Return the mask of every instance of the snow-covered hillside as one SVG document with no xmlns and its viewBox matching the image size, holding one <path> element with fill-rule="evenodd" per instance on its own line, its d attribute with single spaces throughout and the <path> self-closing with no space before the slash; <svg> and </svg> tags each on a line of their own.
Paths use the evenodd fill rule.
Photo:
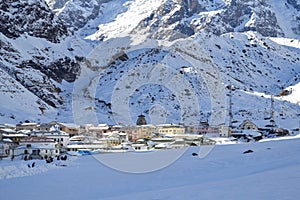
<svg viewBox="0 0 300 200">
<path fill-rule="evenodd" d="M 233 85 L 232 96 L 234 120 L 237 125 L 247 118 L 262 126 L 269 124 L 270 110 L 271 94 L 275 95 L 275 121 L 281 127 L 294 129 L 298 126 L 300 113 L 299 98 L 300 51 L 299 46 L 299 3 L 293 0 L 279 1 L 249 0 L 245 1 L 205 0 L 124 0 L 120 1 L 104 0 L 33 0 L 20 2 L 6 1 L 0 3 L 0 19 L 3 23 L 10 22 L 9 26 L 1 28 L 0 39 L 1 47 L 0 58 L 1 80 L 10 80 L 1 85 L 3 103 L 0 108 L 0 122 L 41 121 L 60 120 L 79 123 L 89 123 L 130 124 L 135 122 L 138 115 L 142 113 L 146 116 L 147 121 L 153 123 L 177 123 L 196 124 L 203 120 L 207 120 L 214 125 L 228 123 L 229 85 Z M 285 96 L 278 97 L 281 91 L 293 89 Z"/>
<path fill-rule="evenodd" d="M 300 166 L 300 158 L 298 152 L 300 151 L 299 138 L 291 140 L 273 141 L 235 145 L 227 145 L 215 146 L 207 156 L 201 159 L 197 156 L 192 156 L 192 153 L 198 153 L 200 147 L 191 147 L 174 162 L 161 169 L 154 168 L 148 173 L 127 173 L 126 169 L 137 169 L 145 167 L 145 161 L 155 164 L 162 163 L 169 159 L 169 155 L 179 150 L 165 150 L 148 153 L 128 153 L 100 154 L 96 156 L 86 156 L 75 159 L 69 157 L 68 161 L 60 161 L 54 160 L 54 163 L 48 164 L 43 160 L 35 162 L 35 168 L 28 168 L 27 165 L 35 161 L 22 161 L 17 158 L 13 161 L 5 160 L 0 161 L 0 191 L 2 199 L 38 199 L 51 200 L 55 198 L 59 200 L 66 199 L 108 199 L 112 200 L 121 199 L 170 199 L 174 200 L 189 199 L 243 199 L 247 200 L 260 199 L 268 200 L 279 199 L 295 200 L 299 198 Z M 251 150 L 254 152 L 245 154 L 246 150 Z M 115 166 L 119 166 L 116 171 Z"/>
</svg>

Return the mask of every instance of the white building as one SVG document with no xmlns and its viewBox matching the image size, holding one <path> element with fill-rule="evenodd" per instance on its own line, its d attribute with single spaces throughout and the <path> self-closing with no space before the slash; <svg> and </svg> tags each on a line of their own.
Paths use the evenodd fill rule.
<svg viewBox="0 0 300 200">
<path fill-rule="evenodd" d="M 53 140 L 53 139 L 45 137 L 28 136 L 28 137 L 21 139 L 19 143 L 21 145 L 16 148 L 11 149 L 11 151 L 10 155 L 19 156 L 19 155 L 36 156 L 40 156 L 45 157 L 46 155 L 49 156 L 56 156 L 60 154 L 60 149 L 56 147 L 58 143 Z"/>
<path fill-rule="evenodd" d="M 93 136 L 101 138 L 102 136 L 103 138 L 103 134 L 110 132 L 111 132 L 110 127 L 106 124 L 100 124 L 97 126 L 95 126 L 91 124 L 87 124 L 86 126 L 85 124 L 85 129 L 86 133 L 93 134 Z"/>
<path fill-rule="evenodd" d="M 32 131 L 34 132 L 30 132 L 26 134 L 29 136 L 44 137 L 51 139 L 55 140 L 53 141 L 60 145 L 60 147 L 66 147 L 69 142 L 69 140 L 70 138 L 68 133 L 61 131 L 54 131 L 38 132 Z"/>
</svg>

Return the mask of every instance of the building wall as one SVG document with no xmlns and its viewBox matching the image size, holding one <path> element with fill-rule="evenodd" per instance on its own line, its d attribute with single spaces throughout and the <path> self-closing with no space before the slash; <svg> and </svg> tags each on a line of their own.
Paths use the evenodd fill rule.
<svg viewBox="0 0 300 200">
<path fill-rule="evenodd" d="M 9 156 L 9 155 L 10 151 L 9 153 L 10 145 L 6 143 L 0 143 L 0 157 L 5 157 Z"/>
<path fill-rule="evenodd" d="M 185 128 L 183 127 L 159 127 L 157 130 L 158 133 L 163 134 L 185 134 Z"/>
<path fill-rule="evenodd" d="M 37 154 L 43 157 L 48 156 L 56 156 L 60 155 L 60 150 L 58 149 L 46 149 L 30 148 L 19 148 L 21 149 L 16 149 L 10 150 L 10 155 L 18 156 L 23 155 L 28 155 L 28 156 L 36 153 L 37 152 L 39 153 Z"/>
<path fill-rule="evenodd" d="M 127 133 L 128 135 L 128 140 L 131 141 L 135 141 L 139 139 L 148 138 L 149 138 L 153 135 L 152 134 L 156 132 L 156 127 L 152 126 L 132 126 L 128 127 L 125 127 L 119 128 L 119 131 L 123 131 Z"/>
<path fill-rule="evenodd" d="M 37 123 L 26 123 L 22 124 L 18 124 L 16 127 L 16 131 L 25 130 L 31 130 L 31 131 L 36 129 L 38 125 Z"/>
<path fill-rule="evenodd" d="M 63 126 L 62 127 L 61 125 L 60 130 L 64 132 L 69 133 L 70 136 L 78 135 L 79 133 L 79 129 L 75 128 L 71 128 Z"/>
</svg>

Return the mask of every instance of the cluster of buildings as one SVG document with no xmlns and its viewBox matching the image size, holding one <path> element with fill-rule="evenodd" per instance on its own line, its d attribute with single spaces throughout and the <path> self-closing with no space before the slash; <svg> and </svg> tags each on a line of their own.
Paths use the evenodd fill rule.
<svg viewBox="0 0 300 200">
<path fill-rule="evenodd" d="M 25 123 L 14 125 L 4 124 L 0 125 L 0 157 L 28 156 L 40 158 L 52 156 L 56 156 L 68 151 L 93 150 L 110 150 L 115 149 L 124 150 L 124 144 L 128 144 L 135 149 L 140 149 L 146 146 L 149 150 L 149 146 L 157 148 L 178 148 L 190 145 L 214 144 L 209 138 L 218 137 L 227 137 L 231 136 L 240 137 L 247 137 L 244 132 L 234 132 L 227 126 L 211 126 L 206 122 L 202 122 L 197 126 L 187 126 L 176 124 L 148 125 L 144 116 L 140 115 L 135 126 L 110 126 L 106 124 L 92 125 L 94 124 L 88 124 L 81 126 L 74 124 L 63 123 L 54 121 L 45 124 L 31 123 Z M 258 130 L 257 126 L 249 120 L 245 120 L 238 129 L 245 130 Z M 256 134 L 251 137 L 259 137 L 262 135 Z"/>
<path fill-rule="evenodd" d="M 0 125 L 0 157 L 30 156 L 32 158 L 42 158 L 52 156 L 57 156 L 68 151 L 77 151 L 81 149 L 85 149 L 90 148 L 94 150 L 121 147 L 122 144 L 129 143 L 137 149 L 142 148 L 142 145 L 147 145 L 145 141 L 153 140 L 155 144 L 159 144 L 156 148 L 163 148 L 162 143 L 170 142 L 174 142 L 174 147 L 184 146 L 193 144 L 200 145 L 201 139 L 206 135 L 221 135 L 226 136 L 225 132 L 223 133 L 220 128 L 215 127 L 211 127 L 207 124 L 203 123 L 201 127 L 188 127 L 176 124 L 147 125 L 144 116 L 140 115 L 137 121 L 137 125 L 133 126 L 110 126 L 106 124 L 92 125 L 94 124 L 88 124 L 81 126 L 75 124 L 63 123 L 55 121 L 43 124 L 35 123 L 21 123 L 16 125 L 4 124 Z"/>
</svg>

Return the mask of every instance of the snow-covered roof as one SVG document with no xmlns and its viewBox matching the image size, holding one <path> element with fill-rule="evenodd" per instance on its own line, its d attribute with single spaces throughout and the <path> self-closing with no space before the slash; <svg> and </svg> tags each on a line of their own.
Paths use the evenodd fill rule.
<svg viewBox="0 0 300 200">
<path fill-rule="evenodd" d="M 81 135 L 76 135 L 78 136 L 74 136 L 70 138 L 70 141 L 76 141 L 80 140 L 84 140 L 88 137 Z"/>
<path fill-rule="evenodd" d="M 69 123 L 58 123 L 61 125 L 69 128 L 73 128 L 77 129 L 80 128 L 80 125 Z"/>
<path fill-rule="evenodd" d="M 98 127 L 108 128 L 110 127 L 106 124 L 98 124 L 97 128 Z"/>
<path fill-rule="evenodd" d="M 11 133 L 15 133 L 16 131 L 12 129 L 6 128 L 2 129 L 0 129 L 1 132 Z"/>
<path fill-rule="evenodd" d="M 33 126 L 38 125 L 38 123 L 22 123 L 21 126 Z"/>
<path fill-rule="evenodd" d="M 17 133 L 13 134 L 2 134 L 3 137 L 27 137 L 27 135 L 20 133 Z"/>
<path fill-rule="evenodd" d="M 159 127 L 166 128 L 171 127 L 178 127 L 183 128 L 183 126 L 182 125 L 174 124 L 160 124 L 156 126 Z"/>
<path fill-rule="evenodd" d="M 69 135 L 68 133 L 61 131 L 51 131 L 41 132 L 37 132 L 33 131 L 35 132 L 29 132 L 28 134 L 36 136 L 64 136 L 68 137 Z"/>
<path fill-rule="evenodd" d="M 5 127 L 16 128 L 16 125 L 15 124 L 8 124 L 6 123 L 6 124 L 3 124 Z M 2 125 L 2 124 L 1 124 Z"/>
<path fill-rule="evenodd" d="M 6 138 L 2 140 L 4 142 L 10 143 L 14 142 L 10 139 Z"/>
</svg>

